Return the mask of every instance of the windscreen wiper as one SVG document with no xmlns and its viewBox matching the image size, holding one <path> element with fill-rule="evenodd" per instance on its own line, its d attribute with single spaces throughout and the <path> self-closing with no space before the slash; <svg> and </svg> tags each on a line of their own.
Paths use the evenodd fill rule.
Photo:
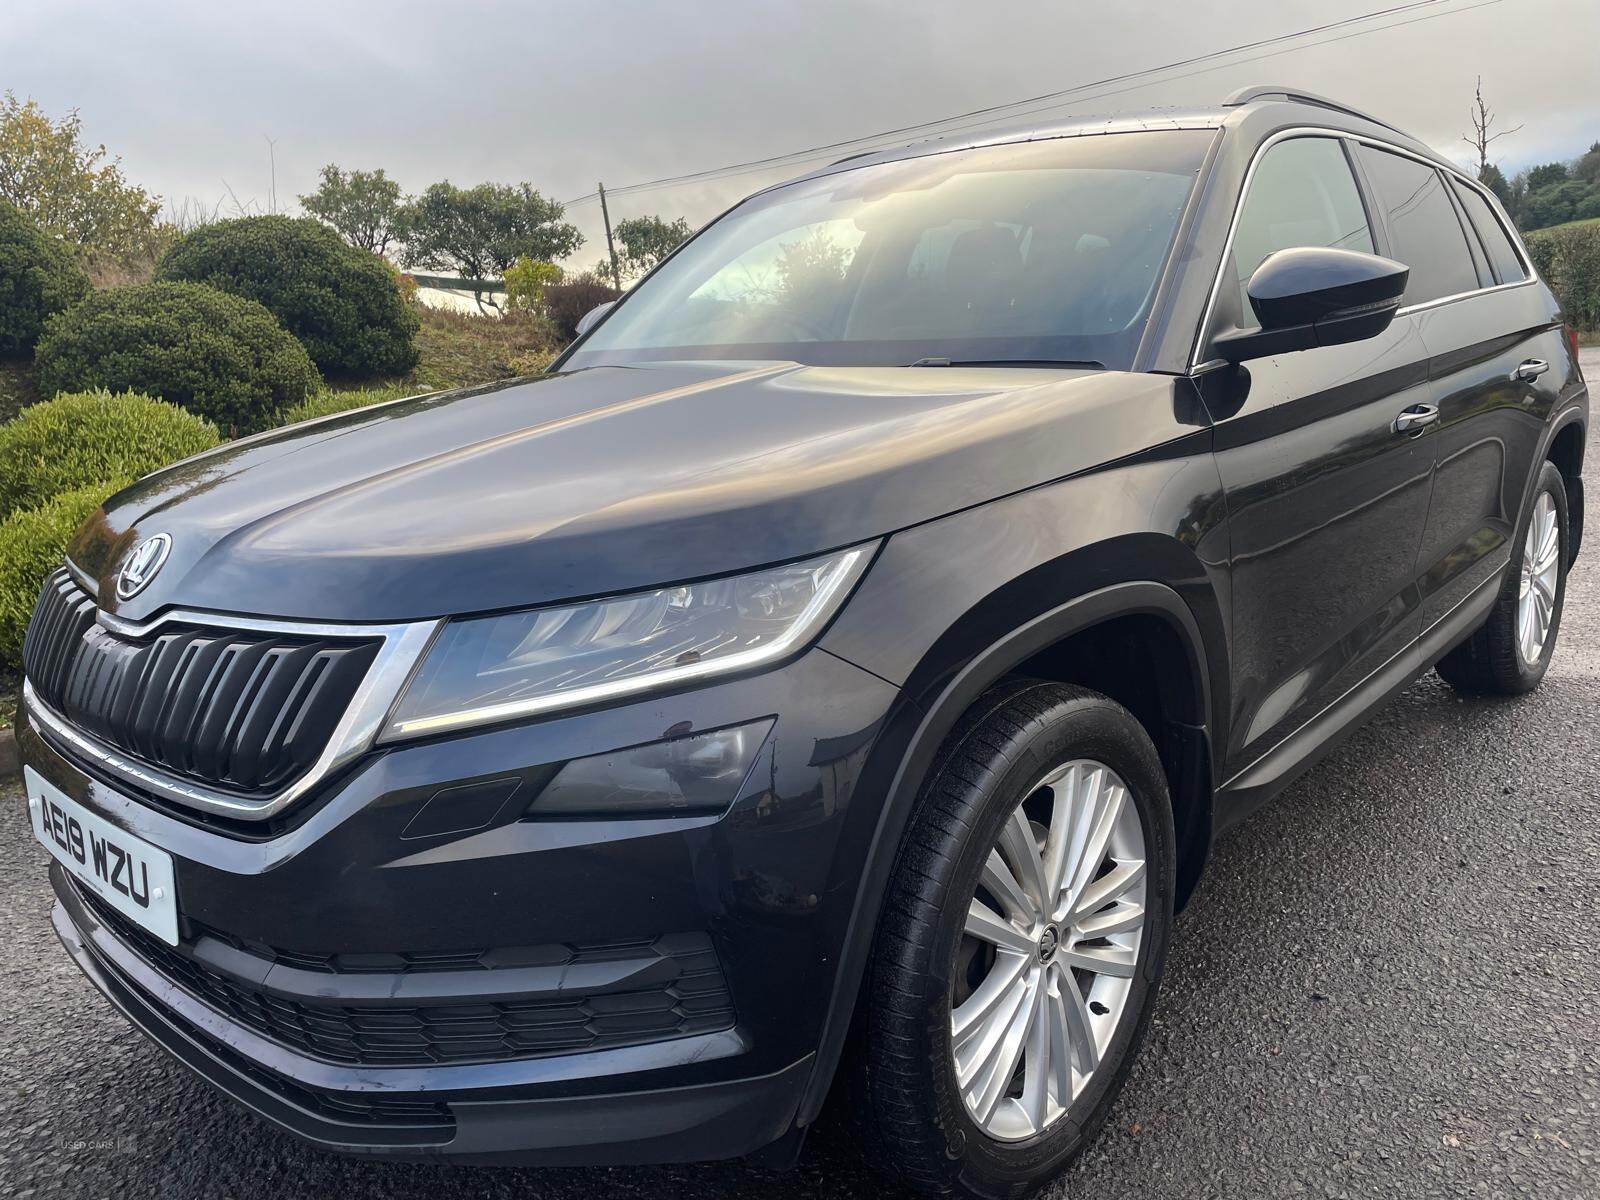
<svg viewBox="0 0 1600 1200">
<path fill-rule="evenodd" d="M 925 357 L 906 365 L 913 367 L 990 367 L 994 366 L 1075 368 L 1105 370 L 1105 364 L 1095 360 L 1078 360 L 1047 358 L 1013 359 L 952 359 L 945 357 Z"/>
</svg>

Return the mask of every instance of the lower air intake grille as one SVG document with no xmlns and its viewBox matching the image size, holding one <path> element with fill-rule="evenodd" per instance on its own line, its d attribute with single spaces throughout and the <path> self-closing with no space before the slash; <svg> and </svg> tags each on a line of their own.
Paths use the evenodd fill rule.
<svg viewBox="0 0 1600 1200">
<path fill-rule="evenodd" d="M 710 938 L 699 932 L 620 943 L 545 947 L 539 957 L 561 962 L 577 975 L 589 964 L 626 963 L 652 982 L 644 986 L 621 985 L 611 990 L 488 1000 L 478 1003 L 393 1006 L 305 1003 L 261 990 L 153 937 L 82 888 L 82 901 L 123 944 L 176 986 L 232 1019 L 274 1041 L 314 1057 L 338 1063 L 389 1066 L 501 1061 L 636 1045 L 728 1029 L 735 1025 L 732 999 Z M 277 951 L 274 961 L 293 962 L 293 957 Z M 493 951 L 471 956 L 491 960 Z"/>
</svg>

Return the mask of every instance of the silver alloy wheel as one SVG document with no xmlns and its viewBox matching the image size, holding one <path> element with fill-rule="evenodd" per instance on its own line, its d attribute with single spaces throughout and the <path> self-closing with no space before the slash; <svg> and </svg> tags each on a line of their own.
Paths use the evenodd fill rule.
<svg viewBox="0 0 1600 1200">
<path fill-rule="evenodd" d="M 1529 522 L 1521 565 L 1517 619 L 1517 650 L 1525 666 L 1535 667 L 1540 660 L 1548 637 L 1554 614 L 1560 550 L 1556 508 L 1549 492 L 1540 492 Z"/>
<path fill-rule="evenodd" d="M 1033 786 L 1008 818 L 968 908 L 952 992 L 952 1045 L 958 1084 L 969 1115 L 992 1138 L 1011 1141 L 1035 1136 L 1064 1114 L 1095 1073 L 1123 1015 L 1138 965 L 1146 918 L 1145 842 L 1137 808 L 1122 778 L 1101 762 L 1077 760 L 1058 766 Z"/>
</svg>

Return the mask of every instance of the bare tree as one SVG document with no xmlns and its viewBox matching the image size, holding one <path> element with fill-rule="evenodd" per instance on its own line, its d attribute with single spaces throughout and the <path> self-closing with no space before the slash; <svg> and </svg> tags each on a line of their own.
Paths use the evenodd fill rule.
<svg viewBox="0 0 1600 1200">
<path fill-rule="evenodd" d="M 1477 80 L 1474 106 L 1471 116 L 1475 133 L 1471 136 L 1463 136 L 1462 140 L 1474 147 L 1478 156 L 1478 173 L 1481 179 L 1489 169 L 1488 148 L 1494 141 L 1520 131 L 1522 125 L 1498 132 L 1491 132 L 1496 116 L 1487 106 L 1482 94 L 1482 80 L 1480 75 Z"/>
<path fill-rule="evenodd" d="M 269 151 L 269 213 L 277 214 L 276 176 L 275 155 L 275 139 L 263 135 Z"/>
</svg>

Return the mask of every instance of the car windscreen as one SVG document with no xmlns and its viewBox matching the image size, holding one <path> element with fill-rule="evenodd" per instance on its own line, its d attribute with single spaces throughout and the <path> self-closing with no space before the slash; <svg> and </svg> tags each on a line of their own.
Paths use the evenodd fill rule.
<svg viewBox="0 0 1600 1200">
<path fill-rule="evenodd" d="M 857 167 L 775 188 L 751 198 L 703 231 L 622 301 L 564 363 L 564 368 L 679 359 L 780 359 L 815 365 L 907 365 L 925 360 L 1024 362 L 1082 361 L 1125 370 L 1132 362 L 1178 222 L 1214 131 L 1201 129 L 1100 134 L 967 149 Z"/>
</svg>

